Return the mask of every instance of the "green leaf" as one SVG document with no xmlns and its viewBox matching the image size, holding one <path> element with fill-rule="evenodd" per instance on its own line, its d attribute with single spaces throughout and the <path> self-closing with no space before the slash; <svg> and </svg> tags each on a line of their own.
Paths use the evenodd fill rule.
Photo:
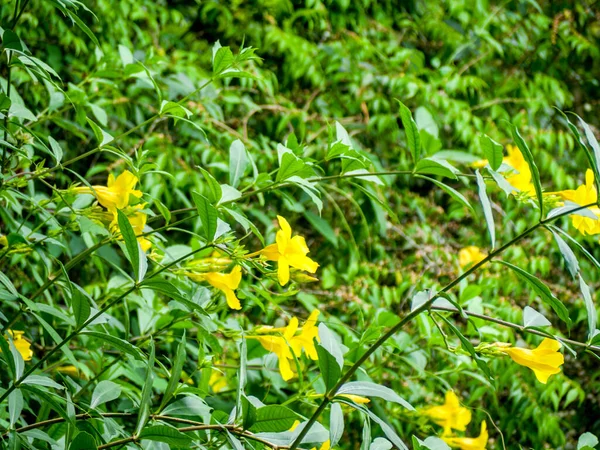
<svg viewBox="0 0 600 450">
<path fill-rule="evenodd" d="M 65 389 L 65 387 L 57 383 L 53 380 L 51 378 L 39 375 L 29 375 L 26 379 L 21 382 L 21 384 L 27 384 L 41 386 L 51 387 L 56 389 L 61 390 Z"/>
<path fill-rule="evenodd" d="M 543 315 L 534 309 L 526 305 L 523 311 L 523 325 L 525 328 L 532 327 L 540 327 L 551 326 L 551 322 Z"/>
<path fill-rule="evenodd" d="M 12 102 L 11 101 L 9 97 L 4 93 L 0 93 L 0 111 L 4 112 L 5 113 L 9 110 Z"/>
<path fill-rule="evenodd" d="M 187 109 L 180 104 L 175 102 L 163 100 L 160 111 L 160 115 L 169 115 L 175 118 L 184 118 L 182 117 L 189 118 L 193 113 Z"/>
<path fill-rule="evenodd" d="M 356 381 L 352 382 L 349 382 L 340 387 L 336 394 L 337 397 L 344 394 L 349 395 L 355 395 L 381 398 L 388 401 L 399 404 L 410 411 L 414 411 L 415 408 L 391 389 L 387 387 L 371 382 L 362 381 Z"/>
<path fill-rule="evenodd" d="M 419 130 L 425 131 L 437 140 L 439 137 L 439 129 L 432 115 L 428 109 L 420 105 L 415 111 L 415 120 Z"/>
<path fill-rule="evenodd" d="M 91 402 L 89 407 L 93 409 L 100 405 L 105 403 L 119 398 L 121 393 L 121 389 L 120 385 L 108 380 L 103 380 L 98 383 L 93 392 Z"/>
<path fill-rule="evenodd" d="M 143 385 L 139 411 L 135 434 L 139 435 L 146 424 L 150 415 L 151 402 L 152 390 L 154 378 L 155 347 L 152 338 L 150 341 L 150 351 L 144 385 Z"/>
<path fill-rule="evenodd" d="M 280 182 L 285 180 L 301 172 L 305 167 L 305 163 L 299 158 L 289 151 L 282 154 L 280 166 L 276 177 L 276 181 Z"/>
<path fill-rule="evenodd" d="M 318 358 L 318 363 L 321 375 L 326 387 L 327 391 L 330 391 L 337 383 L 341 375 L 341 369 L 334 356 L 321 345 L 319 343 L 316 347 Z"/>
<path fill-rule="evenodd" d="M 0 355 L 6 362 L 8 366 L 12 380 L 14 381 L 19 378 L 16 374 L 16 368 L 14 359 L 12 355 L 11 347 L 8 342 L 3 333 L 0 333 Z"/>
<path fill-rule="evenodd" d="M 342 410 L 340 404 L 336 402 L 331 405 L 330 416 L 330 440 L 331 448 L 334 448 L 342 438 L 344 430 L 344 418 Z"/>
<path fill-rule="evenodd" d="M 458 173 L 457 169 L 445 160 L 437 159 L 434 157 L 428 157 L 422 159 L 417 162 L 415 169 L 415 173 L 437 175 L 454 179 L 457 179 L 456 173 Z"/>
<path fill-rule="evenodd" d="M 139 439 L 161 442 L 165 443 L 171 446 L 174 446 L 178 448 L 191 448 L 192 440 L 187 436 L 173 427 L 165 425 L 154 425 L 143 430 L 139 435 Z"/>
<path fill-rule="evenodd" d="M 496 248 L 495 247 L 495 226 L 492 211 L 491 204 L 487 195 L 486 190 L 486 186 L 485 181 L 479 172 L 479 170 L 476 170 L 476 175 L 478 188 L 478 192 L 489 234 L 491 242 L 492 249 Z"/>
<path fill-rule="evenodd" d="M 578 440 L 577 446 L 577 450 L 585 450 L 586 448 L 593 449 L 598 445 L 599 441 L 597 437 L 593 433 L 587 432 L 581 435 Z"/>
<path fill-rule="evenodd" d="M 320 341 L 320 345 L 330 354 L 334 357 L 340 369 L 343 368 L 344 362 L 344 356 L 343 351 L 335 336 L 324 323 L 320 322 L 318 326 L 318 332 Z"/>
<path fill-rule="evenodd" d="M 61 161 L 63 156 L 63 151 L 60 145 L 55 139 L 50 136 L 48 136 L 48 140 L 57 164 L 60 164 Z"/>
<path fill-rule="evenodd" d="M 580 270 L 578 261 L 575 255 L 572 250 L 566 242 L 554 231 L 550 229 L 553 235 L 561 253 L 565 261 L 567 267 L 572 277 L 575 278 L 579 274 Z"/>
<path fill-rule="evenodd" d="M 165 408 L 162 413 L 163 415 L 174 416 L 203 416 L 211 413 L 211 408 L 199 397 L 192 395 L 188 395 L 183 398 L 172 403 Z"/>
<path fill-rule="evenodd" d="M 456 326 L 443 315 L 438 315 L 448 326 L 452 331 L 459 339 L 463 348 L 468 352 L 475 361 L 477 365 L 486 376 L 489 379 L 493 379 L 489 368 L 486 362 L 476 353 L 474 348 L 470 341 L 464 336 Z"/>
<path fill-rule="evenodd" d="M 236 189 L 239 185 L 240 180 L 244 175 L 249 165 L 249 161 L 245 147 L 242 141 L 238 139 L 232 142 L 229 149 L 229 184 Z"/>
<path fill-rule="evenodd" d="M 182 371 L 186 358 L 186 336 L 185 329 L 179 344 L 176 353 L 168 383 L 166 388 L 160 405 L 158 409 L 159 413 L 171 399 L 180 380 Z"/>
<path fill-rule="evenodd" d="M 197 208 L 202 225 L 201 235 L 209 242 L 213 241 L 217 228 L 217 224 L 218 214 L 217 210 L 209 201 L 206 197 L 192 190 L 192 197 Z"/>
<path fill-rule="evenodd" d="M 18 420 L 20 418 L 24 403 L 23 402 L 23 396 L 20 389 L 14 389 L 8 396 L 8 400 L 9 420 L 10 428 L 13 428 Z"/>
<path fill-rule="evenodd" d="M 124 340 L 115 336 L 101 332 L 89 331 L 79 333 L 83 336 L 87 336 L 98 339 L 105 342 L 111 346 L 118 349 L 122 352 L 132 356 L 136 359 L 141 361 L 145 360 L 144 354 L 139 348 Z"/>
<path fill-rule="evenodd" d="M 77 434 L 69 446 L 69 450 L 97 450 L 97 443 L 91 434 L 82 431 Z"/>
<path fill-rule="evenodd" d="M 414 162 L 417 163 L 420 157 L 421 147 L 419 131 L 415 122 L 412 117 L 410 110 L 401 102 L 397 100 L 400 106 L 400 117 L 404 128 L 406 133 L 407 143 L 412 156 Z"/>
<path fill-rule="evenodd" d="M 86 116 L 87 121 L 91 127 L 98 142 L 99 142 L 98 146 L 99 148 L 103 147 L 114 140 L 113 136 L 108 133 L 98 126 L 93 120 Z"/>
<path fill-rule="evenodd" d="M 220 47 L 214 55 L 213 60 L 213 74 L 218 75 L 228 68 L 233 64 L 234 58 L 233 54 L 229 47 Z"/>
<path fill-rule="evenodd" d="M 501 165 L 503 160 L 503 146 L 485 134 L 480 137 L 480 145 L 482 146 L 484 154 L 490 166 L 493 171 L 497 171 Z"/>
<path fill-rule="evenodd" d="M 560 319 L 564 321 L 570 329 L 572 323 L 567 310 L 563 303 L 556 298 L 551 292 L 548 287 L 537 278 L 524 270 L 505 261 L 498 260 L 497 262 L 511 268 L 517 275 L 520 279 L 524 281 L 539 295 L 541 299 L 553 309 Z"/>
<path fill-rule="evenodd" d="M 75 320 L 77 327 L 83 325 L 90 315 L 91 309 L 89 301 L 87 297 L 83 294 L 76 288 L 74 288 L 72 293 L 71 304 L 72 309 Z"/>
<path fill-rule="evenodd" d="M 511 124 L 512 128 L 513 139 L 522 153 L 525 160 L 528 164 L 530 168 L 532 176 L 532 181 L 535 189 L 540 211 L 540 219 L 543 219 L 544 215 L 543 206 L 543 197 L 541 184 L 539 171 L 530 150 L 518 131 L 517 127 L 513 124 Z"/>
<path fill-rule="evenodd" d="M 2 36 L 2 47 L 5 49 L 17 50 L 21 52 L 23 51 L 23 47 L 20 39 L 17 34 L 13 31 L 9 29 L 4 29 Z"/>
<path fill-rule="evenodd" d="M 67 422 L 73 426 L 75 426 L 74 420 L 67 412 L 59 402 L 58 399 L 64 403 L 64 400 L 60 397 L 50 394 L 44 390 L 39 389 L 38 387 L 31 385 L 21 385 L 21 390 L 30 392 L 38 397 L 41 401 L 40 403 L 44 404 L 49 407 L 55 411 Z"/>
<path fill-rule="evenodd" d="M 244 395 L 242 398 L 242 426 L 244 430 L 246 430 L 253 426 L 256 422 L 257 418 L 257 409 Z"/>
<path fill-rule="evenodd" d="M 278 405 L 269 405 L 256 409 L 256 421 L 250 429 L 250 431 L 254 433 L 263 432 L 281 432 L 289 430 L 296 420 L 301 419 L 298 414 L 287 407 Z"/>
<path fill-rule="evenodd" d="M 208 197 L 207 197 L 211 204 L 217 204 L 221 199 L 223 194 L 221 186 L 213 176 L 206 170 L 198 166 L 198 168 L 201 172 L 208 186 Z"/>
<path fill-rule="evenodd" d="M 587 313 L 588 319 L 588 328 L 589 332 L 588 334 L 590 341 L 594 336 L 596 331 L 597 321 L 597 314 L 596 307 L 593 300 L 591 291 L 589 287 L 586 283 L 580 273 L 579 275 L 579 282 Z"/>
<path fill-rule="evenodd" d="M 475 210 L 469 202 L 461 193 L 457 191 L 453 188 L 437 180 L 428 177 L 423 175 L 415 175 L 419 178 L 425 179 L 433 183 L 442 189 L 455 200 L 462 204 L 462 205 L 466 207 L 475 215 Z"/>
<path fill-rule="evenodd" d="M 118 216 L 118 224 L 125 243 L 126 252 L 133 269 L 135 279 L 138 283 L 142 281 L 145 276 L 147 268 L 147 261 L 146 256 L 138 242 L 134 231 L 130 223 L 128 218 L 121 210 L 117 210 Z"/>
</svg>

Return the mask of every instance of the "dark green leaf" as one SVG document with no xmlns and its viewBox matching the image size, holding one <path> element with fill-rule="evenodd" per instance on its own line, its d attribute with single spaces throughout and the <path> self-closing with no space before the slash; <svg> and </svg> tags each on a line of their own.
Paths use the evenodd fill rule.
<svg viewBox="0 0 600 450">
<path fill-rule="evenodd" d="M 414 162 L 417 163 L 420 157 L 421 147 L 419 131 L 410 111 L 403 103 L 398 100 L 400 107 L 400 117 L 406 133 L 407 143 Z"/>
<path fill-rule="evenodd" d="M 562 302 L 553 295 L 547 286 L 536 277 L 530 274 L 524 270 L 507 262 L 499 260 L 498 262 L 512 269 L 520 279 L 524 281 L 539 295 L 541 299 L 553 309 L 560 319 L 564 321 L 570 329 L 571 323 L 568 311 Z"/>
<path fill-rule="evenodd" d="M 192 190 L 192 197 L 197 208 L 202 225 L 201 235 L 209 242 L 213 241 L 217 228 L 217 224 L 218 214 L 217 210 L 209 201 L 206 197 Z"/>
</svg>

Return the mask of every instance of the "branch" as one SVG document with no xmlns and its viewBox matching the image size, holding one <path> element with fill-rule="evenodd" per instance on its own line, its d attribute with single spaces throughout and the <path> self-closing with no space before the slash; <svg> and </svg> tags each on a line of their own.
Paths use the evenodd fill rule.
<svg viewBox="0 0 600 450">
<path fill-rule="evenodd" d="M 340 379 L 336 385 L 325 394 L 322 401 L 290 447 L 290 450 L 295 450 L 297 448 L 318 418 L 335 396 L 338 390 L 349 380 L 365 361 L 367 361 L 373 353 L 400 330 L 409 322 L 422 312 L 431 308 L 432 304 L 444 293 L 450 290 L 485 264 L 539 228 L 560 218 L 590 207 L 598 206 L 598 202 L 594 202 L 568 211 L 540 221 L 497 249 L 491 252 L 483 259 L 472 266 L 462 274 L 446 285 L 430 299 L 417 308 L 411 311 L 394 326 L 391 328 L 372 345 L 346 372 Z"/>
</svg>

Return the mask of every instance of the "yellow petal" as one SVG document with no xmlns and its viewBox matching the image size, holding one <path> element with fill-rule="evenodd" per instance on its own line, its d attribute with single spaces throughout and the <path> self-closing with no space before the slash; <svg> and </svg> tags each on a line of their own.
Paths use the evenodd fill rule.
<svg viewBox="0 0 600 450">
<path fill-rule="evenodd" d="M 360 404 L 365 404 L 370 402 L 370 399 L 368 398 L 357 395 L 349 394 L 342 394 L 338 396 L 341 397 L 347 398 L 355 403 Z"/>
<path fill-rule="evenodd" d="M 481 425 L 481 429 L 480 434 L 477 438 L 459 437 L 441 437 L 446 443 L 455 448 L 458 448 L 462 450 L 485 450 L 486 448 L 489 437 L 487 430 L 487 425 L 484 420 Z"/>
<path fill-rule="evenodd" d="M 278 261 L 280 257 L 280 255 L 277 244 L 271 244 L 264 248 L 261 252 L 267 259 L 267 260 L 274 261 Z"/>
<path fill-rule="evenodd" d="M 281 286 L 285 286 L 288 282 L 290 277 L 289 264 L 288 259 L 282 256 L 281 256 L 278 262 L 278 279 Z"/>
</svg>

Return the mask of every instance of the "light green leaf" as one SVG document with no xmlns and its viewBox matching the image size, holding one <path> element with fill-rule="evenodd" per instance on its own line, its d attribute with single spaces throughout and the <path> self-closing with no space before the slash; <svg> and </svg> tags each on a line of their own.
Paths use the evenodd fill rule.
<svg viewBox="0 0 600 450">
<path fill-rule="evenodd" d="M 256 409 L 256 421 L 249 431 L 256 433 L 261 432 L 280 432 L 289 430 L 296 420 L 301 419 L 298 414 L 287 407 L 278 405 L 269 405 Z"/>
<path fill-rule="evenodd" d="M 116 399 L 120 397 L 121 391 L 121 386 L 111 381 L 107 380 L 103 380 L 98 383 L 93 392 L 91 402 L 89 407 L 93 409 L 100 405 L 105 403 Z"/>
<path fill-rule="evenodd" d="M 540 327 L 551 326 L 551 322 L 547 318 L 537 311 L 529 306 L 525 306 L 523 313 L 523 325 L 525 328 L 530 327 Z"/>
<path fill-rule="evenodd" d="M 491 242 L 492 249 L 496 248 L 495 247 L 495 226 L 492 211 L 491 204 L 487 195 L 486 190 L 486 186 L 485 181 L 477 169 L 476 171 L 477 183 L 479 196 L 487 226 Z"/>
<path fill-rule="evenodd" d="M 142 390 L 140 405 L 135 433 L 138 435 L 142 432 L 147 422 L 150 415 L 151 401 L 152 392 L 154 377 L 155 349 L 154 341 L 150 339 L 150 351 L 144 384 Z"/>
<path fill-rule="evenodd" d="M 182 371 L 186 358 L 186 334 L 184 330 L 179 344 L 176 353 L 168 383 L 163 395 L 161 403 L 158 409 L 159 413 L 171 399 L 181 377 Z"/>
<path fill-rule="evenodd" d="M 531 171 L 532 176 L 532 180 L 535 190 L 540 211 L 540 219 L 543 219 L 544 215 L 543 208 L 543 197 L 540 176 L 539 171 L 530 150 L 518 131 L 517 127 L 511 123 L 513 138 L 521 152 Z"/>
<path fill-rule="evenodd" d="M 484 154 L 490 166 L 493 171 L 497 171 L 501 165 L 503 160 L 503 146 L 485 134 L 480 137 L 480 144 L 483 149 Z"/>
<path fill-rule="evenodd" d="M 192 440 L 187 436 L 173 427 L 165 425 L 154 425 L 143 430 L 139 435 L 139 439 L 161 442 L 177 448 L 191 448 Z"/>
<path fill-rule="evenodd" d="M 402 398 L 390 388 L 372 382 L 360 381 L 355 381 L 353 382 L 349 382 L 340 387 L 336 394 L 338 396 L 345 394 L 381 398 L 401 405 L 410 411 L 414 411 L 415 409 L 412 405 Z"/>
<path fill-rule="evenodd" d="M 128 218 L 121 210 L 117 210 L 118 216 L 118 224 L 125 243 L 125 247 L 128 258 L 133 268 L 135 280 L 139 283 L 144 279 L 147 269 L 147 261 L 146 256 L 138 242 L 134 231 L 130 223 Z"/>
<path fill-rule="evenodd" d="M 422 159 L 417 162 L 415 169 L 415 173 L 437 175 L 454 179 L 457 179 L 456 173 L 458 173 L 457 169 L 445 160 L 437 159 L 434 157 L 428 157 Z"/>
</svg>

